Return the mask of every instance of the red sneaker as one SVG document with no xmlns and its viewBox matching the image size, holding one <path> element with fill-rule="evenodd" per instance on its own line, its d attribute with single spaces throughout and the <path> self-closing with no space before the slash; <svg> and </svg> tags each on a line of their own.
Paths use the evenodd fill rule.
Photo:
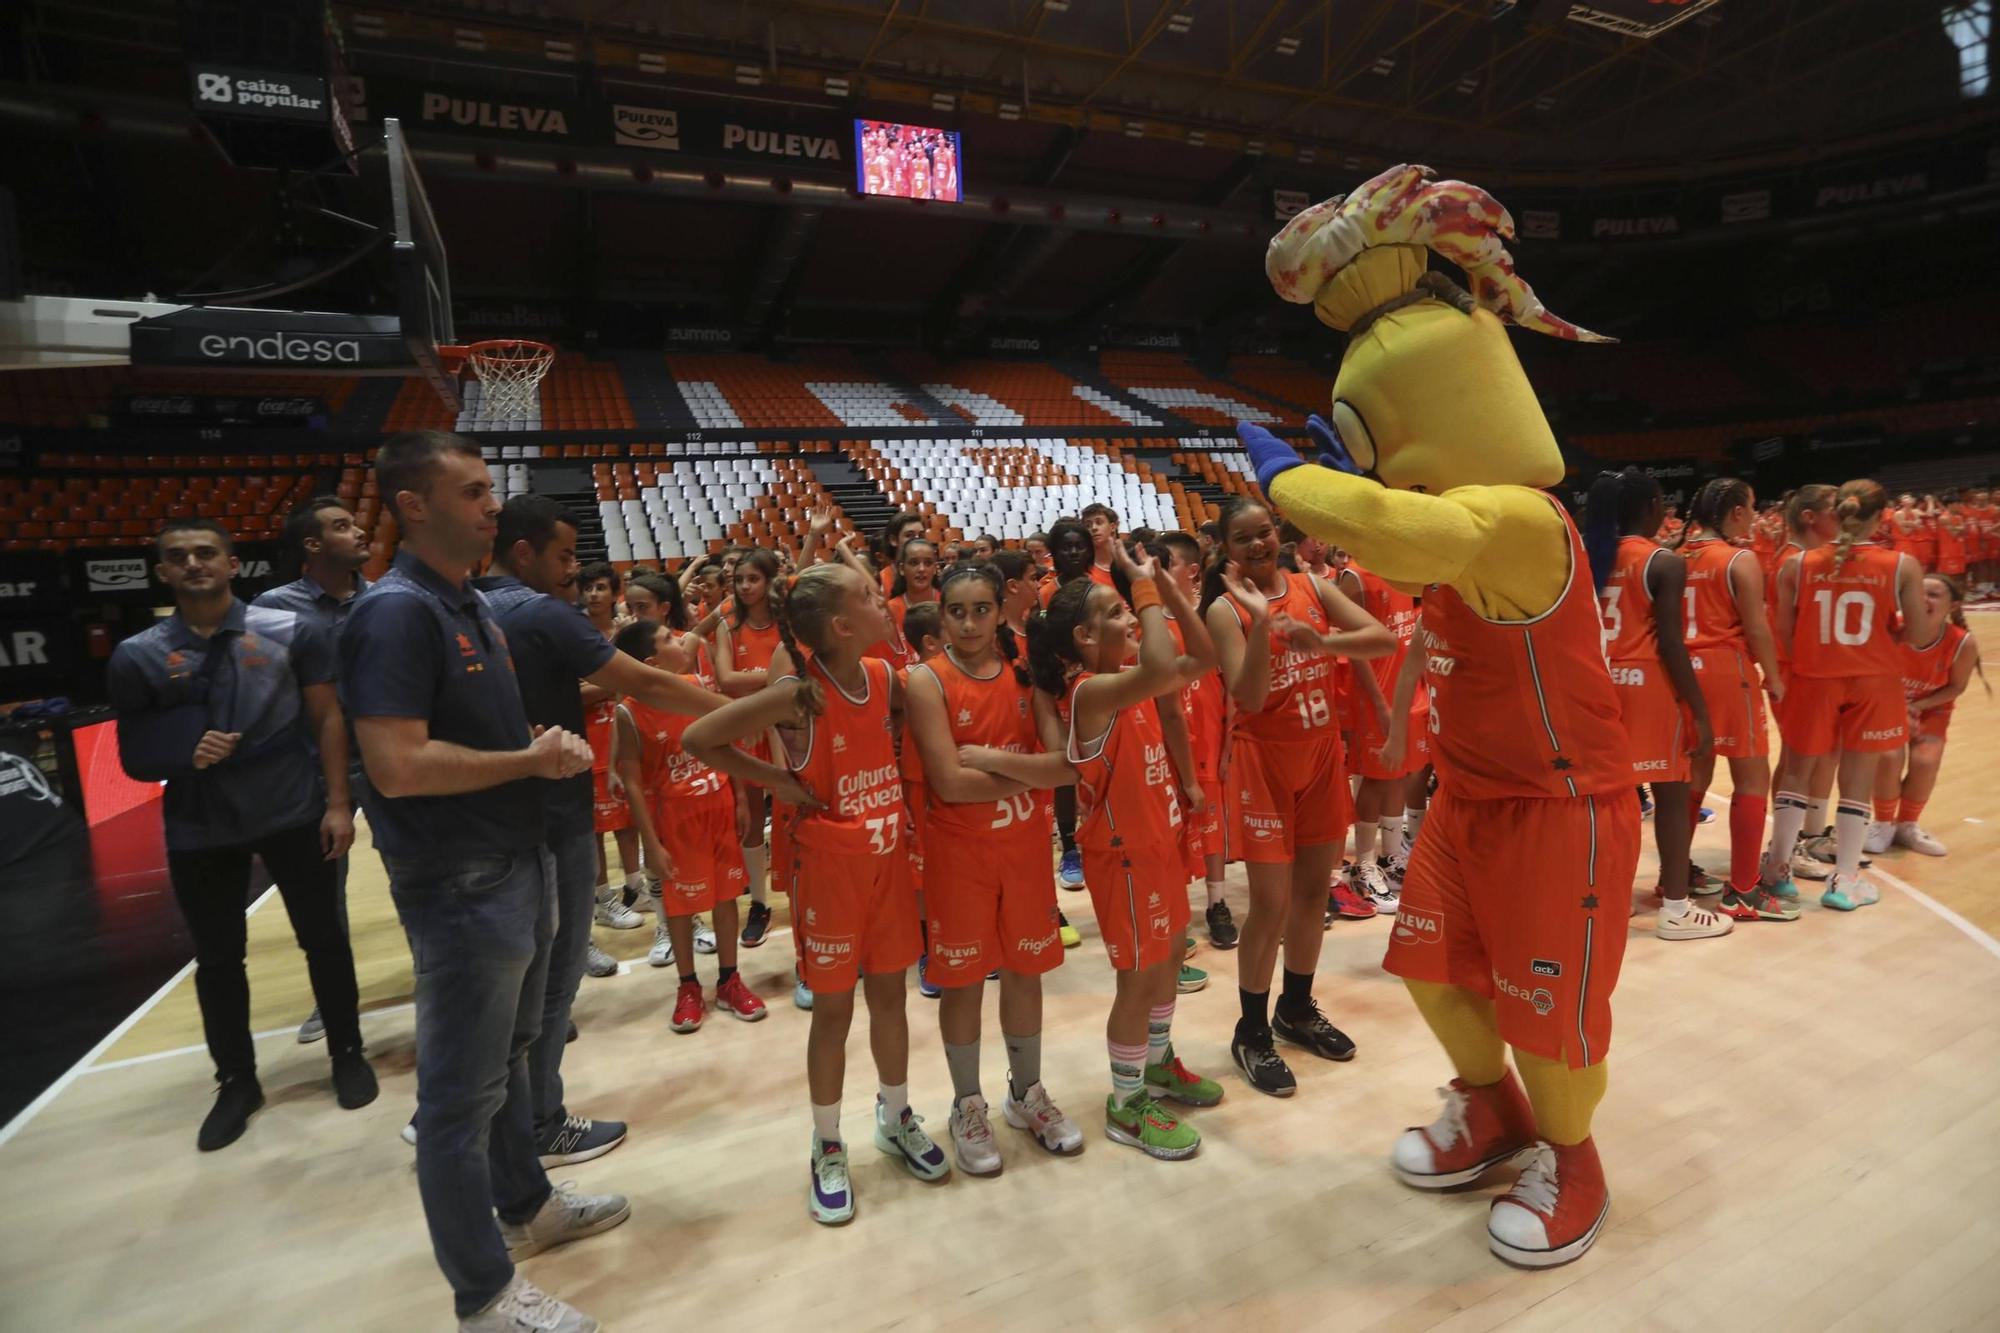
<svg viewBox="0 0 2000 1333">
<path fill-rule="evenodd" d="M 1344 877 L 1335 876 L 1329 898 L 1329 908 L 1336 915 L 1347 920 L 1361 920 L 1377 916 L 1377 908 L 1370 902 L 1355 892 L 1345 881 Z"/>
<path fill-rule="evenodd" d="M 677 1033 L 690 1033 L 697 1030 L 702 1024 L 705 1013 L 705 1007 L 702 988 L 698 981 L 686 981 L 680 985 L 670 1025 L 671 1030 Z"/>
<path fill-rule="evenodd" d="M 716 1007 L 743 1021 L 754 1022 L 764 1019 L 768 1012 L 764 1002 L 751 991 L 739 972 L 731 975 L 729 979 L 719 984 L 716 990 Z"/>
<path fill-rule="evenodd" d="M 1589 1250 L 1608 1215 L 1609 1197 L 1594 1139 L 1580 1144 L 1566 1147 L 1537 1141 L 1525 1158 L 1521 1175 L 1510 1192 L 1493 1203 L 1488 1216 L 1489 1245 L 1494 1253 L 1510 1263 L 1531 1268 L 1551 1267 L 1571 1262 Z"/>
<path fill-rule="evenodd" d="M 1431 1126 L 1406 1130 L 1392 1148 L 1391 1163 L 1400 1180 L 1416 1188 L 1442 1190 L 1473 1183 L 1491 1169 L 1511 1159 L 1536 1141 L 1533 1112 L 1512 1070 L 1500 1082 L 1487 1086 L 1471 1086 L 1456 1078 L 1439 1093 L 1445 1100 L 1444 1112 Z"/>
</svg>

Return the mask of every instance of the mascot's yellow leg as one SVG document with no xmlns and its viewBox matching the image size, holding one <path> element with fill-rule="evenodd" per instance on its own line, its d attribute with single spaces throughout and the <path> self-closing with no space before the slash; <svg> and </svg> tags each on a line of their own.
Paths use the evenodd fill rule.
<svg viewBox="0 0 2000 1333">
<path fill-rule="evenodd" d="M 1556 1145 L 1573 1146 L 1590 1137 L 1593 1113 L 1605 1094 L 1608 1078 L 1605 1062 L 1574 1070 L 1561 1060 L 1549 1060 L 1516 1048 L 1513 1055 L 1543 1138 Z"/>
<path fill-rule="evenodd" d="M 1459 1078 L 1469 1086 L 1482 1087 L 1497 1083 L 1506 1076 L 1505 1046 L 1498 1032 L 1493 1002 L 1467 989 L 1446 984 L 1405 979 L 1405 985 L 1426 1022 L 1449 1056 Z"/>
</svg>

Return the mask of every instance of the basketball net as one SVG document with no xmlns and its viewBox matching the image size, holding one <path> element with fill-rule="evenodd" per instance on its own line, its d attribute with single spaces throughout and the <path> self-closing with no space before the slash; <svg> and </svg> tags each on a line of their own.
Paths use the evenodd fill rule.
<svg viewBox="0 0 2000 1333">
<path fill-rule="evenodd" d="M 552 366 L 556 348 L 540 342 L 517 339 L 498 339 L 471 343 L 466 350 L 466 361 L 482 386 L 480 415 L 488 419 L 523 420 L 533 415 L 540 383 Z"/>
</svg>

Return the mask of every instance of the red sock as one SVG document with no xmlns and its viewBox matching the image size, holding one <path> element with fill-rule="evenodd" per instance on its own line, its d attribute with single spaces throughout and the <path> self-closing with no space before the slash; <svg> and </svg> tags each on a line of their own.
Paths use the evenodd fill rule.
<svg viewBox="0 0 2000 1333">
<path fill-rule="evenodd" d="M 1922 812 L 1925 807 L 1925 802 L 1902 799 L 1895 817 L 1898 822 L 1913 824 L 1917 823 Z"/>
<path fill-rule="evenodd" d="M 1877 797 L 1872 800 L 1874 821 L 1882 823 L 1893 822 L 1897 819 L 1898 801 L 1895 797 L 1886 799 Z"/>
<path fill-rule="evenodd" d="M 1731 858 L 1730 886 L 1739 891 L 1746 891 L 1756 885 L 1763 851 L 1764 827 L 1768 805 L 1768 797 L 1737 794 L 1732 797 L 1730 809 Z"/>
</svg>

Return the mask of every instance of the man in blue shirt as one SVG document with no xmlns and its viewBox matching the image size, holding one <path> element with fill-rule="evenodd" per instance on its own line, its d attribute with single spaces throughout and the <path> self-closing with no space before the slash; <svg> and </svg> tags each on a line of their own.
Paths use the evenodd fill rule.
<svg viewBox="0 0 2000 1333">
<path fill-rule="evenodd" d="M 295 508 L 287 517 L 282 545 L 301 573 L 298 580 L 271 588 L 254 599 L 253 606 L 292 611 L 320 626 L 337 652 L 339 632 L 360 593 L 369 585 L 359 572 L 369 560 L 368 535 L 342 501 L 333 495 L 318 495 Z M 336 864 L 336 900 L 343 933 L 348 931 L 346 892 L 348 858 L 344 853 Z M 358 748 L 350 743 L 349 782 L 354 805 L 361 804 L 364 781 Z M 301 1045 L 324 1038 L 323 1017 L 316 1008 L 298 1030 Z"/>
<path fill-rule="evenodd" d="M 561 727 L 530 729 L 509 642 L 469 575 L 492 550 L 500 508 L 476 444 L 446 432 L 418 431 L 387 439 L 374 462 L 379 490 L 404 534 L 393 567 L 357 603 L 341 636 L 339 680 L 369 774 L 368 819 L 412 953 L 416 981 L 417 1177 L 434 1254 L 454 1294 L 461 1333 L 533 1327 L 580 1333 L 597 1325 L 516 1273 L 514 1260 L 616 1226 L 630 1215 L 625 1198 L 552 1190 L 536 1152 L 527 1055 L 540 1029 L 557 908 L 554 861 L 544 844 L 544 812 L 551 785 L 590 771 L 586 739 Z"/>
<path fill-rule="evenodd" d="M 345 726 L 332 683 L 333 647 L 316 625 L 291 612 L 244 606 L 230 590 L 238 565 L 230 535 L 212 518 L 171 520 L 158 535 L 156 574 L 174 593 L 176 613 L 117 645 L 107 667 L 107 693 L 117 709 L 121 764 L 135 780 L 165 782 L 163 807 L 170 880 L 195 944 L 197 997 L 220 1088 L 196 1142 L 208 1152 L 236 1141 L 263 1100 L 250 1028 L 245 908 L 253 855 L 261 857 L 275 880 L 307 962 L 314 993 L 329 1030 L 334 1085 L 340 1105 L 353 1110 L 374 1100 L 378 1084 L 362 1052 L 353 960 L 335 903 L 334 866 L 352 841 Z"/>
<path fill-rule="evenodd" d="M 473 581 L 493 609 L 512 651 L 527 717 L 532 725 L 585 733 L 582 684 L 639 700 L 665 711 L 698 716 L 723 705 L 726 699 L 615 650 L 576 603 L 576 527 L 552 499 L 530 494 L 511 497 L 500 513 L 492 576 Z M 552 786 L 545 807 L 545 839 L 555 861 L 559 914 L 549 967 L 540 1032 L 529 1058 L 538 1145 L 544 1167 L 589 1160 L 607 1154 L 625 1138 L 626 1125 L 567 1114 L 560 1071 L 572 1006 L 590 942 L 598 882 L 592 782 L 588 771 Z"/>
</svg>

